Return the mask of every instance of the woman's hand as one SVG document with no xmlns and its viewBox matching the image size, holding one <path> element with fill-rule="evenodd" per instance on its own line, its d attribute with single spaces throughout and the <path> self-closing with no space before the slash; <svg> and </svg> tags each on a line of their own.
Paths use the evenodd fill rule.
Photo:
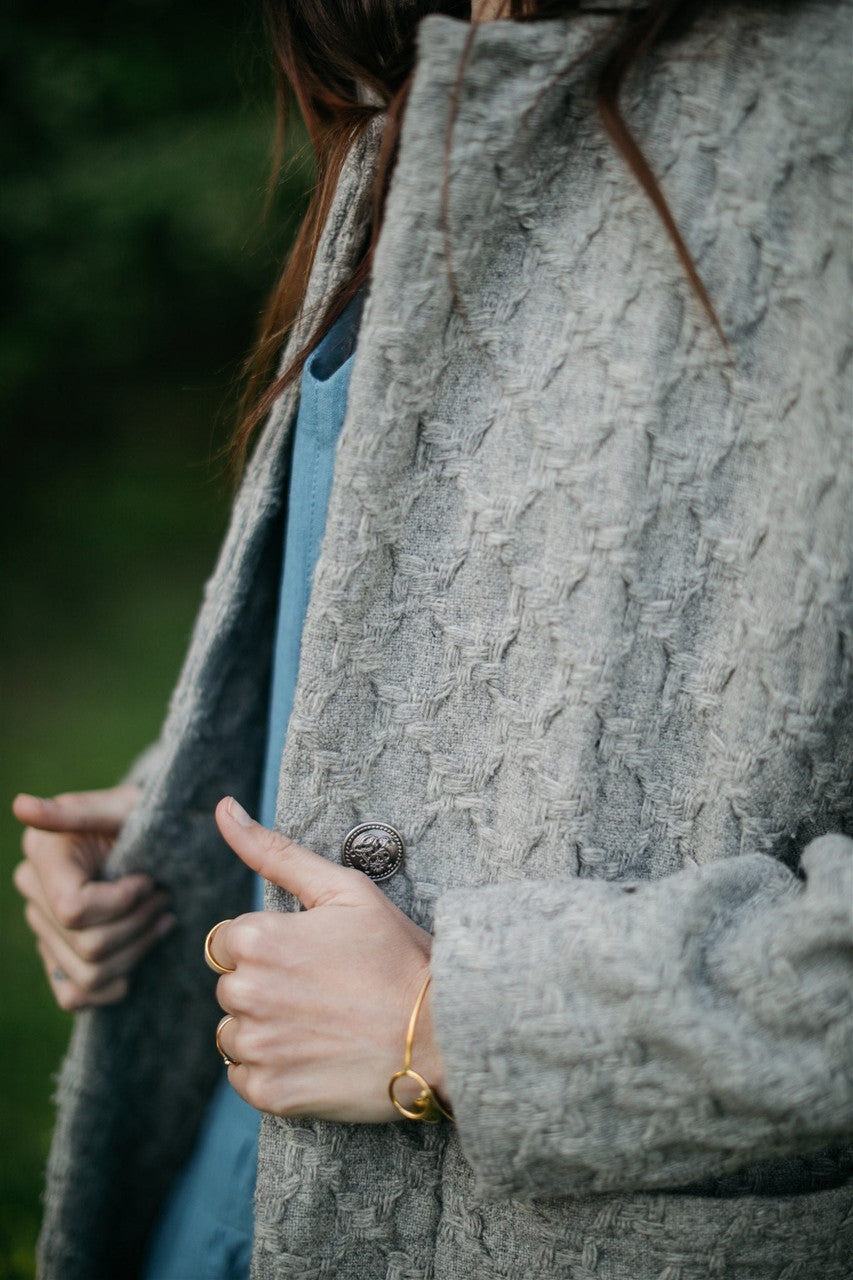
<svg viewBox="0 0 853 1280">
<path fill-rule="evenodd" d="M 220 978 L 217 991 L 220 1006 L 234 1018 L 222 1025 L 219 1043 L 236 1065 L 229 1067 L 230 1084 L 255 1108 L 280 1115 L 304 1115 L 344 1122 L 384 1122 L 398 1118 L 388 1098 L 388 1080 L 402 1065 L 406 1029 L 414 1002 L 428 969 L 431 937 L 399 911 L 370 879 L 357 870 L 333 864 L 252 821 L 234 799 L 224 799 L 215 810 L 220 832 L 242 860 L 266 879 L 297 895 L 307 910 L 299 913 L 251 913 L 224 924 L 212 939 L 215 958 L 223 967 L 235 969 Z M 441 1095 L 444 1068 L 433 1038 L 428 997 L 421 1011 L 414 1046 L 413 1065 Z M 406 1092 L 401 1081 L 400 1100 L 409 1105 L 417 1090 Z"/>
<path fill-rule="evenodd" d="M 109 789 L 60 795 L 47 800 L 24 794 L 16 797 L 12 812 L 26 827 L 22 842 L 25 859 L 14 871 L 14 883 L 26 901 L 25 916 L 36 937 L 50 986 L 60 1007 L 67 1010 L 117 1002 L 127 993 L 127 975 L 150 947 L 174 925 L 174 917 L 164 914 L 169 901 L 148 876 L 132 874 L 110 881 L 99 878 L 119 830 L 139 798 L 139 789 L 128 784 Z"/>
</svg>

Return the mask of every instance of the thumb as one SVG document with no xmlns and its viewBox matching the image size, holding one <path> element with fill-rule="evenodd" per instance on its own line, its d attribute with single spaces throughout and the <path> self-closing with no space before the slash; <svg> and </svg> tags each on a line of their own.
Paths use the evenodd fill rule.
<svg viewBox="0 0 853 1280">
<path fill-rule="evenodd" d="M 267 880 L 296 895 L 306 908 L 312 908 L 352 888 L 352 881 L 347 868 L 337 865 L 299 845 L 281 833 L 269 829 L 254 821 L 233 797 L 225 797 L 217 806 L 215 816 L 221 835 L 243 862 Z"/>
</svg>

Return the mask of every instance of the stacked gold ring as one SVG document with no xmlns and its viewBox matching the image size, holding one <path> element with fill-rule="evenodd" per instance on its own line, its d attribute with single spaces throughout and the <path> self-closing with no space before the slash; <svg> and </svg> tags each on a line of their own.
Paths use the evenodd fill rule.
<svg viewBox="0 0 853 1280">
<path fill-rule="evenodd" d="M 234 1016 L 229 1014 L 222 1018 L 217 1027 L 215 1038 L 216 1047 L 221 1057 L 226 1068 L 241 1065 L 239 1061 L 231 1058 L 223 1048 L 220 1041 L 221 1032 L 228 1023 L 234 1021 Z"/>
<path fill-rule="evenodd" d="M 236 968 L 223 966 L 215 957 L 212 950 L 212 941 L 217 931 L 223 924 L 230 923 L 229 919 L 218 921 L 209 931 L 204 942 L 204 959 L 209 968 L 219 975 L 234 973 Z M 234 1016 L 229 1014 L 222 1018 L 217 1026 L 215 1037 L 216 1048 L 220 1055 L 226 1068 L 241 1065 L 239 1061 L 231 1058 L 223 1048 L 221 1042 L 221 1034 L 226 1025 L 234 1020 Z"/>
<path fill-rule="evenodd" d="M 230 968 L 222 966 L 213 955 L 211 947 L 214 936 L 218 929 L 223 925 L 232 921 L 229 918 L 218 922 L 210 929 L 206 937 L 204 945 L 204 957 L 208 967 L 216 973 L 221 975 L 235 972 L 234 967 Z"/>
</svg>

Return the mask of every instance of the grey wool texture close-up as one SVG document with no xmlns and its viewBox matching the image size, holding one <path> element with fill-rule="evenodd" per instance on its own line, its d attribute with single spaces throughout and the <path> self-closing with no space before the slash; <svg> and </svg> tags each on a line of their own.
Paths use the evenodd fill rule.
<svg viewBox="0 0 853 1280">
<path fill-rule="evenodd" d="M 418 61 L 365 310 L 281 774 L 277 827 L 334 860 L 344 832 L 366 818 L 390 822 L 406 837 L 406 865 L 382 889 L 433 935 L 434 1017 L 457 1124 L 361 1126 L 264 1117 L 259 1156 L 253 1279 L 557 1280 L 850 1280 L 853 1159 L 853 732 L 853 498 L 847 261 L 851 233 L 849 3 L 711 6 L 686 36 L 657 48 L 627 83 L 624 107 L 706 285 L 732 350 L 727 352 L 695 297 L 655 211 L 604 132 L 592 97 L 590 65 L 576 62 L 608 20 L 596 15 L 479 30 L 459 81 L 468 24 L 433 16 L 421 24 Z M 250 876 L 213 833 L 212 808 L 223 794 L 257 795 L 287 439 L 296 403 L 295 387 L 276 405 L 248 469 L 158 749 L 146 759 L 144 795 L 116 850 L 115 870 L 147 870 L 170 888 L 182 926 L 143 967 L 127 1002 L 81 1015 L 63 1072 L 40 1261 L 45 1280 L 97 1280 L 126 1273 L 188 1148 L 220 1066 L 210 1047 L 218 1013 L 199 943 L 212 921 L 248 908 Z M 354 258 L 368 216 L 377 132 L 360 142 L 341 179 L 291 353 Z M 441 144 L 458 87 L 458 108 L 447 157 Z M 269 909 L 295 904 L 268 887 Z"/>
</svg>

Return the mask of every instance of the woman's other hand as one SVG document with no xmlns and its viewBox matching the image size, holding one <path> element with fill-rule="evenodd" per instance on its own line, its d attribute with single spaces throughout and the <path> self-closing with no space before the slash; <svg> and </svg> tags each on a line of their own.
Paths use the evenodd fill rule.
<svg viewBox="0 0 853 1280">
<path fill-rule="evenodd" d="M 101 879 L 103 868 L 121 827 L 139 798 L 139 789 L 129 784 L 110 789 L 64 794 L 46 800 L 22 793 L 13 801 L 13 813 L 26 827 L 22 842 L 25 859 L 15 868 L 14 883 L 26 901 L 25 916 L 35 935 L 51 988 L 60 1007 L 68 1011 L 116 1002 L 127 993 L 127 975 L 149 948 L 173 926 L 174 918 L 166 913 L 168 898 L 148 876 L 135 874 L 112 880 Z"/>
<path fill-rule="evenodd" d="M 226 923 L 216 931 L 212 946 L 216 960 L 231 971 L 220 978 L 217 991 L 220 1006 L 233 1017 L 220 1028 L 221 1049 L 237 1064 L 229 1067 L 229 1081 L 241 1096 L 259 1110 L 287 1116 L 307 1115 L 342 1122 L 384 1122 L 398 1118 L 388 1096 L 388 1080 L 402 1065 L 406 1030 L 412 1008 L 428 968 L 432 938 L 399 910 L 365 874 L 333 863 L 252 821 L 235 801 L 225 798 L 216 809 L 217 822 L 226 841 L 252 870 L 297 896 L 307 909 L 300 913 L 253 912 Z M 418 1023 L 412 1064 L 441 1096 L 444 1067 L 433 1037 L 428 991 Z M 399 1099 L 409 1106 L 417 1090 L 400 1084 Z"/>
</svg>

